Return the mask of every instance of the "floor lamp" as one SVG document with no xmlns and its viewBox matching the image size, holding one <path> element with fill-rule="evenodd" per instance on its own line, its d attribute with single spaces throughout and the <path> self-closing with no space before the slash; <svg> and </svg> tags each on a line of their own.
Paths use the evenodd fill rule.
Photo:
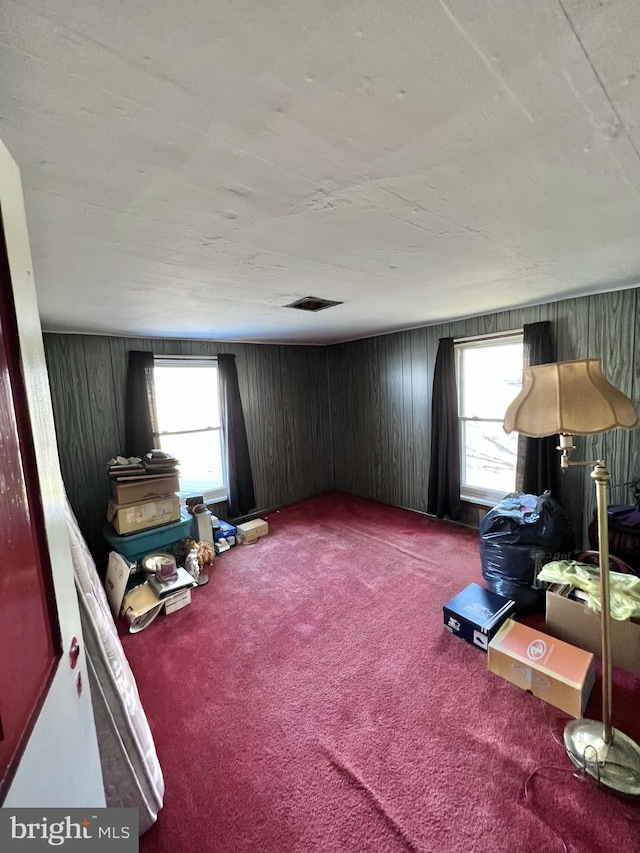
<svg viewBox="0 0 640 853">
<path fill-rule="evenodd" d="M 523 369 L 523 389 L 508 408 L 504 420 L 504 430 L 509 433 L 514 431 L 528 437 L 539 438 L 558 434 L 562 469 L 575 465 L 593 465 L 591 476 L 595 483 L 597 503 L 601 604 L 602 708 L 602 722 L 585 719 L 573 720 L 567 724 L 564 734 L 565 747 L 574 764 L 605 787 L 621 794 L 640 796 L 640 747 L 625 734 L 612 727 L 611 718 L 612 695 L 611 673 L 609 563 L 607 500 L 607 488 L 610 475 L 601 459 L 595 462 L 575 462 L 569 458 L 574 449 L 572 436 L 598 434 L 617 427 L 631 429 L 639 422 L 632 401 L 604 378 L 599 359 L 587 359 L 542 365 Z"/>
</svg>

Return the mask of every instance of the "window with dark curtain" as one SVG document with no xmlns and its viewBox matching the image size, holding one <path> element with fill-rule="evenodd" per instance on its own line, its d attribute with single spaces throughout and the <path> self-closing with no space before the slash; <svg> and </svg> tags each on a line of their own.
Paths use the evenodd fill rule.
<svg viewBox="0 0 640 853">
<path fill-rule="evenodd" d="M 456 384 L 454 342 L 454 338 L 442 338 L 439 342 L 435 365 L 432 398 L 431 455 L 429 476 L 427 512 L 440 518 L 459 519 L 461 510 L 460 495 L 460 456 L 458 410 L 458 397 Z"/>
<path fill-rule="evenodd" d="M 245 515 L 254 509 L 256 505 L 253 480 L 244 415 L 240 395 L 235 358 L 233 354 L 218 354 L 219 386 L 226 461 L 226 469 L 228 493 L 228 512 L 231 519 Z"/>
<path fill-rule="evenodd" d="M 152 352 L 144 351 L 129 351 L 125 414 L 125 443 L 127 456 L 133 456 L 141 458 L 155 446 L 157 431 L 154 397 L 154 357 Z"/>
<path fill-rule="evenodd" d="M 557 500 L 558 494 L 560 469 L 557 451 L 558 437 L 554 435 L 542 438 L 530 438 L 519 435 L 518 448 L 518 462 L 516 472 L 516 482 L 519 490 L 529 494 L 540 495 L 548 489 Z M 523 341 L 524 345 L 523 366 L 527 367 L 556 361 L 552 322 L 546 321 L 523 325 Z"/>
</svg>

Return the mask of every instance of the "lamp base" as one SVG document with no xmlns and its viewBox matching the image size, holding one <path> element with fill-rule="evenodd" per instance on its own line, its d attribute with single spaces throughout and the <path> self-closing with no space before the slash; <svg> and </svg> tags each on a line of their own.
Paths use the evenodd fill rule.
<svg viewBox="0 0 640 853">
<path fill-rule="evenodd" d="M 625 796 L 640 796 L 640 746 L 619 730 L 612 728 L 612 741 L 608 745 L 604 739 L 602 722 L 586 719 L 577 719 L 568 723 L 564 731 L 564 745 L 575 766 L 593 778 L 604 787 Z"/>
</svg>

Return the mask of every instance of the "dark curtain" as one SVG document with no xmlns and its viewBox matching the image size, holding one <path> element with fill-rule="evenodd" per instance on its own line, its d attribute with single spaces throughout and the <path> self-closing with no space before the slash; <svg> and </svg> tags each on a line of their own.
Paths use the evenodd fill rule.
<svg viewBox="0 0 640 853">
<path fill-rule="evenodd" d="M 125 415 L 125 443 L 127 456 L 142 457 L 154 447 L 157 433 L 157 424 L 155 412 L 154 394 L 153 353 L 145 351 L 129 351 Z"/>
<path fill-rule="evenodd" d="M 429 476 L 427 512 L 440 518 L 448 517 L 454 521 L 460 518 L 460 465 L 459 442 L 458 403 L 455 368 L 454 338 L 444 338 L 440 340 L 435 364 L 432 400 L 431 457 Z"/>
<path fill-rule="evenodd" d="M 543 438 L 530 438 L 519 435 L 518 454 L 518 464 L 516 474 L 516 480 L 519 489 L 528 494 L 540 495 L 547 489 L 557 500 L 559 485 L 560 467 L 557 449 L 558 437 L 554 435 Z M 555 355 L 551 321 L 523 325 L 523 366 L 527 367 L 556 361 Z"/>
<path fill-rule="evenodd" d="M 226 454 L 226 466 L 228 493 L 227 507 L 230 518 L 236 518 L 250 512 L 256 505 L 244 415 L 240 396 L 235 358 L 233 354 L 218 354 L 218 368 L 221 410 Z"/>
</svg>

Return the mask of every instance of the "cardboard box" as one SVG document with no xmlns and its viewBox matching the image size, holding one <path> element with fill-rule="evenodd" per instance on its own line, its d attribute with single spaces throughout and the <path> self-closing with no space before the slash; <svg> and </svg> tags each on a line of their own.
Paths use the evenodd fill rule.
<svg viewBox="0 0 640 853">
<path fill-rule="evenodd" d="M 147 581 L 126 593 L 122 601 L 122 612 L 125 619 L 129 624 L 129 633 L 139 633 L 151 624 L 162 610 L 162 604 Z"/>
<path fill-rule="evenodd" d="M 123 599 L 125 595 L 127 584 L 130 578 L 131 572 L 131 566 L 127 560 L 115 551 L 110 551 L 109 556 L 104 585 L 106 594 L 114 620 L 119 618 L 121 612 Z"/>
<path fill-rule="evenodd" d="M 268 535 L 268 523 L 261 519 L 256 519 L 245 523 L 237 525 L 237 533 L 238 541 L 242 544 L 248 544 L 256 541 L 263 536 Z"/>
<path fill-rule="evenodd" d="M 583 716 L 595 678 L 595 660 L 592 654 L 513 620 L 508 618 L 489 644 L 488 657 L 488 669 L 506 680 L 570 715 L 577 718 Z"/>
<path fill-rule="evenodd" d="M 133 533 L 180 520 L 180 508 L 178 496 L 172 495 L 148 501 L 143 501 L 126 505 L 119 505 L 110 500 L 107 511 L 107 517 L 119 535 Z"/>
<path fill-rule="evenodd" d="M 171 596 L 164 599 L 164 611 L 167 615 L 183 608 L 191 603 L 191 589 L 187 588 Z"/>
<path fill-rule="evenodd" d="M 600 656 L 601 652 L 601 620 L 600 613 L 592 610 L 585 602 L 568 597 L 573 587 L 559 585 L 546 591 L 546 622 L 548 631 L 560 639 Z M 612 664 L 640 676 L 640 622 L 633 620 L 620 621 L 612 619 L 610 623 L 610 640 Z"/>
<path fill-rule="evenodd" d="M 179 491 L 179 479 L 176 474 L 159 476 L 147 475 L 118 482 L 112 480 L 112 492 L 114 504 L 125 505 L 173 494 Z"/>
<path fill-rule="evenodd" d="M 459 636 L 469 643 L 487 651 L 489 642 L 509 614 L 515 610 L 515 601 L 502 596 L 474 583 L 467 587 L 443 606 L 444 625 L 447 630 Z"/>
</svg>

